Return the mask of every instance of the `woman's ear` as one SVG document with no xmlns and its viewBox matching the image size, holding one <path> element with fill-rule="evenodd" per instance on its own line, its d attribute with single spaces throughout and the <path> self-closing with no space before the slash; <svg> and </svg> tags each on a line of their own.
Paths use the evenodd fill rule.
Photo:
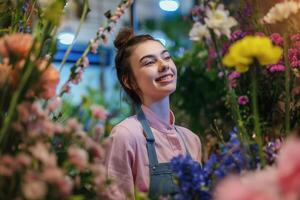
<svg viewBox="0 0 300 200">
<path fill-rule="evenodd" d="M 126 88 L 130 89 L 131 90 L 136 90 L 137 89 L 137 85 L 134 83 L 132 84 L 129 83 L 133 81 L 129 81 L 129 77 L 127 76 L 123 76 L 122 79 L 122 81 Z"/>
</svg>

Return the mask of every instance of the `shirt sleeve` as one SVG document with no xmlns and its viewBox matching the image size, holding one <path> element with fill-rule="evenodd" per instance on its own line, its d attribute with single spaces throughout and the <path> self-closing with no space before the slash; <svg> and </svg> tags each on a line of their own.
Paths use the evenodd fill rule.
<svg viewBox="0 0 300 200">
<path fill-rule="evenodd" d="M 134 139 L 127 128 L 123 126 L 116 126 L 112 131 L 108 139 L 106 149 L 105 165 L 107 174 L 107 177 L 116 181 L 119 189 L 123 194 L 124 199 L 134 199 L 134 184 L 132 168 L 135 158 L 135 150 Z"/>
</svg>

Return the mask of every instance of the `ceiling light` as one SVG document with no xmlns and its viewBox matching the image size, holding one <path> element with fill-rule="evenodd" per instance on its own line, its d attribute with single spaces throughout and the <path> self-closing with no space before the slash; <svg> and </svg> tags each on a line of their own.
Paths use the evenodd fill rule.
<svg viewBox="0 0 300 200">
<path fill-rule="evenodd" d="M 175 11 L 179 8 L 179 4 L 178 0 L 160 0 L 159 5 L 162 10 L 169 11 Z"/>
<path fill-rule="evenodd" d="M 68 45 L 72 44 L 75 37 L 75 35 L 73 33 L 63 32 L 58 35 L 58 39 L 61 44 Z"/>
</svg>

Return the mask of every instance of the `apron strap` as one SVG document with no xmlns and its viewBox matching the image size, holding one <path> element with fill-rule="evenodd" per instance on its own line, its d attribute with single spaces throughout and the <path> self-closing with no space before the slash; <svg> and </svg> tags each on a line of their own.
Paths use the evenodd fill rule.
<svg viewBox="0 0 300 200">
<path fill-rule="evenodd" d="M 153 134 L 151 130 L 148 122 L 141 108 L 141 106 L 138 106 L 137 111 L 137 117 L 140 122 L 141 123 L 144 130 L 143 132 L 146 138 L 147 142 L 147 146 L 149 162 L 150 167 L 157 165 L 158 165 L 158 161 L 156 153 L 154 144 L 155 140 Z"/>
</svg>

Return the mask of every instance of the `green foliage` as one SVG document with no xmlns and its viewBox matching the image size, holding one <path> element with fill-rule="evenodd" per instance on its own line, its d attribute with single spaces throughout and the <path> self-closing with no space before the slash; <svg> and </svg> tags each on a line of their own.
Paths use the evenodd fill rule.
<svg viewBox="0 0 300 200">
<path fill-rule="evenodd" d="M 225 85 L 223 78 L 218 77 L 218 69 L 214 68 L 208 69 L 205 62 L 207 56 L 207 52 L 203 44 L 195 44 L 191 51 L 187 51 L 181 58 L 175 58 L 175 62 L 178 70 L 178 83 L 176 91 L 171 98 L 172 108 L 176 111 L 177 121 L 183 122 L 186 126 L 191 128 L 195 132 L 203 132 L 209 129 L 211 124 L 224 127 L 231 121 L 228 115 L 228 110 L 225 105 L 226 97 Z"/>
</svg>

